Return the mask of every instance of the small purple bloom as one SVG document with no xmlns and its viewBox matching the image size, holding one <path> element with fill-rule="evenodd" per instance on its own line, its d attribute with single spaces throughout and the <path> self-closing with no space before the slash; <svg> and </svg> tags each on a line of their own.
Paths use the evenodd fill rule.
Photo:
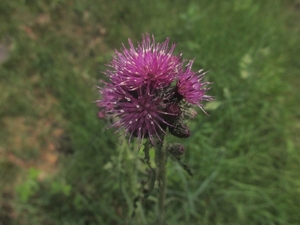
<svg viewBox="0 0 300 225">
<path fill-rule="evenodd" d="M 206 73 L 202 73 L 203 70 L 197 71 L 199 72 L 194 72 L 191 70 L 193 62 L 193 60 L 190 60 L 186 66 L 186 68 L 184 72 L 179 75 L 177 85 L 177 91 L 181 97 L 191 104 L 194 104 L 198 106 L 202 109 L 202 105 L 199 103 L 204 100 L 208 101 L 212 100 L 212 97 L 204 94 L 206 91 L 210 89 L 206 88 L 201 88 L 205 85 L 210 84 L 209 82 L 201 82 L 205 74 Z"/>
<path fill-rule="evenodd" d="M 201 83 L 204 73 L 200 72 L 196 73 L 191 70 L 193 61 L 189 61 L 184 71 L 182 67 L 185 61 L 179 56 L 174 55 L 175 43 L 169 49 L 169 37 L 162 43 L 155 43 L 154 35 L 151 39 L 149 34 L 146 34 L 136 49 L 129 38 L 129 49 L 124 46 L 121 52 L 117 51 L 112 61 L 109 65 L 112 69 L 105 72 L 109 80 L 107 83 L 102 81 L 102 87 L 99 87 L 101 99 L 96 102 L 103 113 L 98 114 L 102 119 L 103 115 L 117 117 L 117 121 L 112 126 L 118 127 L 118 131 L 124 128 L 125 134 L 129 134 L 129 139 L 136 136 L 140 141 L 148 137 L 153 145 L 156 138 L 160 140 L 167 130 L 179 137 L 188 137 L 190 132 L 184 121 L 187 117 L 185 112 L 189 111 L 185 102 L 198 106 L 202 109 L 201 101 L 205 100 L 208 101 L 213 99 L 209 96 L 205 95 L 206 90 L 203 86 L 210 83 Z"/>
</svg>

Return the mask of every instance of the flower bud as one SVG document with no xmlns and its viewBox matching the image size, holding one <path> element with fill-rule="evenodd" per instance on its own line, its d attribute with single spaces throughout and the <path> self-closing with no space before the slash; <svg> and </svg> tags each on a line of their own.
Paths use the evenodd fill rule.
<svg viewBox="0 0 300 225">
<path fill-rule="evenodd" d="M 184 154 L 185 153 L 185 149 L 183 145 L 179 143 L 174 143 L 176 144 L 170 144 L 167 146 L 167 150 L 170 154 L 176 158 L 178 158 Z"/>
<path fill-rule="evenodd" d="M 180 123 L 177 124 L 173 127 L 169 126 L 169 130 L 171 134 L 177 137 L 182 138 L 188 138 L 191 134 L 189 129 L 187 125 Z"/>
<path fill-rule="evenodd" d="M 182 112 L 179 105 L 174 103 L 172 103 L 168 105 L 165 110 L 168 114 L 167 116 L 166 114 L 164 119 L 170 124 L 171 124 L 175 123 L 178 119 Z"/>
</svg>

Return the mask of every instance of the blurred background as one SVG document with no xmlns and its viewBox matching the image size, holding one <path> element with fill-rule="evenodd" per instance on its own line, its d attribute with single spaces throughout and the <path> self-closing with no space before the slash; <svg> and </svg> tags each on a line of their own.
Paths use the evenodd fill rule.
<svg viewBox="0 0 300 225">
<path fill-rule="evenodd" d="M 0 225 L 53 225 L 136 224 L 143 225 L 155 223 L 157 195 L 156 189 L 142 205 L 140 199 L 149 188 L 149 176 L 147 168 L 142 161 L 143 151 L 137 151 L 136 145 L 119 141 L 111 129 L 107 130 L 107 121 L 97 118 L 98 109 L 93 101 L 99 98 L 96 87 L 101 79 L 105 79 L 103 74 L 116 49 L 120 49 L 130 37 L 134 43 L 140 41 L 143 33 L 154 34 L 159 43 L 170 37 L 172 43 L 177 43 L 176 54 L 183 52 L 184 58 L 195 58 L 193 70 L 203 69 L 210 72 L 206 76 L 213 84 L 209 93 L 217 99 L 205 106 L 208 116 L 199 111 L 198 116 L 189 124 L 192 134 L 190 138 L 182 140 L 168 136 L 167 141 L 184 143 L 186 150 L 183 162 L 189 165 L 194 173 L 192 178 L 176 164 L 170 161 L 168 165 L 168 180 L 166 214 L 167 225 L 188 224 L 252 224 L 300 224 L 300 174 L 299 134 L 300 128 L 299 94 L 300 14 L 300 2 L 293 0 L 262 1 L 258 0 L 194 1 L 170 0 L 160 1 L 138 0 L 95 0 L 91 1 L 79 0 L 0 0 L 0 204 Z"/>
</svg>

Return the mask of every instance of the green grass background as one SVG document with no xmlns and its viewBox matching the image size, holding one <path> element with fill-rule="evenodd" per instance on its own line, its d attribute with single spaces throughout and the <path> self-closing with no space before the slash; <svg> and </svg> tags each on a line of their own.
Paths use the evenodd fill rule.
<svg viewBox="0 0 300 225">
<path fill-rule="evenodd" d="M 299 100 L 300 45 L 299 34 L 300 9 L 299 1 L 288 0 L 264 1 L 253 0 L 199 1 L 168 0 L 164 1 L 135 0 L 129 1 L 113 0 L 109 1 L 101 0 L 88 1 L 80 0 L 43 0 L 39 1 L 21 0 L 1 0 L 0 5 L 0 43 L 6 50 L 5 59 L 0 66 L 0 224 L 46 224 L 83 225 L 102 224 L 155 224 L 157 195 L 156 189 L 145 203 L 136 200 L 147 190 L 149 179 L 147 168 L 142 162 L 143 153 L 138 151 L 135 145 L 119 141 L 112 130 L 106 130 L 107 122 L 97 119 L 97 108 L 93 102 L 99 97 L 95 88 L 114 52 L 130 38 L 135 42 L 141 40 L 141 34 L 147 32 L 155 35 L 157 41 L 164 41 L 167 36 L 177 44 L 177 53 L 182 52 L 185 58 L 195 58 L 193 70 L 208 69 L 207 80 L 213 82 L 209 94 L 215 96 L 215 102 L 205 104 L 209 117 L 201 113 L 189 124 L 193 135 L 185 140 L 167 137 L 168 141 L 183 143 L 187 149 L 183 161 L 193 169 L 194 177 L 190 178 L 179 166 L 170 161 L 168 165 L 168 180 L 166 214 L 166 223 L 171 225 L 190 224 L 244 224 L 300 225 L 300 170 L 299 137 L 300 125 Z M 44 151 L 49 151 L 51 144 L 55 146 L 54 154 L 59 158 L 51 169 L 40 166 Z"/>
</svg>

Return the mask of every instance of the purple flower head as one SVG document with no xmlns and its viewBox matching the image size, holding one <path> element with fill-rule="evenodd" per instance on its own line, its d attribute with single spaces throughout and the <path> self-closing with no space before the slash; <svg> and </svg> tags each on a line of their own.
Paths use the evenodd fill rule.
<svg viewBox="0 0 300 225">
<path fill-rule="evenodd" d="M 110 65 L 113 69 L 106 72 L 113 83 L 127 87 L 128 89 L 135 90 L 147 84 L 151 88 L 162 88 L 171 84 L 174 80 L 178 71 L 182 65 L 180 57 L 172 55 L 175 47 L 174 43 L 169 50 L 169 38 L 167 38 L 165 42 L 156 44 L 155 41 L 154 36 L 152 36 L 152 42 L 149 34 L 143 35 L 143 36 L 142 44 L 138 43 L 138 47 L 136 49 L 130 39 L 128 40 L 130 47 L 128 50 L 123 44 L 123 48 L 121 52 L 116 51 L 116 53 Z"/>
<path fill-rule="evenodd" d="M 185 71 L 180 74 L 179 75 L 177 85 L 176 84 L 178 94 L 189 103 L 199 106 L 202 110 L 202 106 L 200 102 L 204 100 L 208 101 L 212 100 L 212 97 L 204 94 L 206 91 L 210 89 L 202 87 L 206 85 L 211 83 L 207 82 L 201 82 L 203 78 L 206 73 L 202 73 L 203 70 L 199 70 L 198 72 L 195 72 L 191 70 L 193 62 L 193 60 L 190 60 L 186 66 L 186 67 Z"/>
<path fill-rule="evenodd" d="M 169 49 L 169 37 L 162 43 L 155 43 L 154 35 L 151 39 L 149 34 L 146 34 L 136 49 L 129 38 L 129 46 L 128 50 L 124 45 L 121 52 L 116 51 L 112 61 L 109 65 L 112 69 L 106 71 L 105 75 L 109 78 L 109 82 L 102 82 L 102 87 L 99 87 L 101 99 L 96 102 L 101 111 L 97 117 L 111 116 L 117 119 L 111 126 L 118 127 L 117 131 L 124 129 L 129 138 L 136 137 L 140 140 L 148 137 L 153 145 L 156 139 L 161 140 L 161 137 L 168 131 L 175 136 L 183 138 L 190 136 L 190 132 L 185 121 L 193 117 L 189 114 L 196 114 L 194 113 L 186 113 L 191 111 L 191 105 L 197 105 L 202 109 L 201 101 L 204 100 L 210 101 L 211 97 L 204 94 L 208 89 L 202 88 L 209 82 L 201 82 L 205 74 L 200 71 L 197 73 L 190 70 L 194 61 L 189 61 L 184 71 L 183 65 L 186 61 L 181 58 L 181 55 L 177 56 L 173 54 L 175 46 L 174 43 Z"/>
<path fill-rule="evenodd" d="M 169 125 L 163 118 L 166 113 L 164 109 L 163 99 L 157 96 L 153 93 L 149 93 L 145 89 L 141 88 L 137 90 L 129 90 L 124 86 L 113 85 L 107 84 L 106 88 L 100 88 L 100 93 L 101 91 L 103 99 L 98 101 L 98 105 L 106 111 L 108 115 L 112 115 L 119 118 L 119 120 L 111 126 L 116 126 L 120 128 L 124 128 L 130 134 L 130 140 L 132 136 L 136 137 L 139 139 L 149 138 L 153 144 L 155 138 L 160 139 L 160 135 L 165 132 L 166 127 Z"/>
</svg>

